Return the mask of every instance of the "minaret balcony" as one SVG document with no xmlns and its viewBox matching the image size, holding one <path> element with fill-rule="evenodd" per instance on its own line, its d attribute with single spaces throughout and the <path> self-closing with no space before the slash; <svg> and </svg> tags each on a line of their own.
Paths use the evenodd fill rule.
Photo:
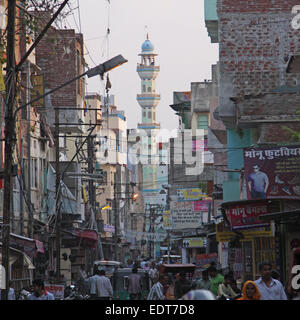
<svg viewBox="0 0 300 320">
<path fill-rule="evenodd" d="M 138 128 L 141 129 L 158 129 L 160 128 L 160 124 L 158 123 L 138 123 Z"/>
<path fill-rule="evenodd" d="M 137 100 L 141 107 L 156 107 L 158 104 L 160 100 L 160 94 L 148 94 L 144 93 L 146 94 L 138 94 L 137 96 Z"/>
<path fill-rule="evenodd" d="M 146 65 L 138 64 L 137 69 L 137 71 L 141 79 L 151 79 L 155 80 L 160 70 L 160 67 L 158 66 L 150 65 Z"/>
</svg>

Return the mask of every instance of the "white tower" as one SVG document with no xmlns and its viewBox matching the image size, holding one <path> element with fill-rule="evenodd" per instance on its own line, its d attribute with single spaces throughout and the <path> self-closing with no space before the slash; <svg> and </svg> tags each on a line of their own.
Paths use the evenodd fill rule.
<svg viewBox="0 0 300 320">
<path fill-rule="evenodd" d="M 157 187 L 157 176 L 158 156 L 159 158 L 156 138 L 161 125 L 156 122 L 156 108 L 160 100 L 160 94 L 156 94 L 156 85 L 155 80 L 160 70 L 160 67 L 155 65 L 155 57 L 158 55 L 154 53 L 154 45 L 151 43 L 147 33 L 147 38 L 142 45 L 142 53 L 138 55 L 141 56 L 141 63 L 138 63 L 137 67 L 137 71 L 141 79 L 141 93 L 137 95 L 137 100 L 142 110 L 142 121 L 138 125 L 138 129 L 143 129 L 147 136 L 142 139 L 143 146 L 141 154 L 149 159 L 149 164 L 143 166 L 143 192 L 145 200 L 145 203 L 155 203 L 155 196 L 152 195 L 159 190 Z"/>
</svg>

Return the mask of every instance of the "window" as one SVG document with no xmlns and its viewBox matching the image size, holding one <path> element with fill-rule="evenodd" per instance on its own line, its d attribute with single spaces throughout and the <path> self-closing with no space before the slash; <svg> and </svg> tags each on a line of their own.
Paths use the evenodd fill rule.
<svg viewBox="0 0 300 320">
<path fill-rule="evenodd" d="M 153 119 L 155 122 L 156 118 L 156 112 L 153 112 Z"/>
<path fill-rule="evenodd" d="M 146 90 L 146 86 L 144 84 L 142 87 L 142 91 L 145 92 Z"/>
<path fill-rule="evenodd" d="M 208 115 L 198 115 L 198 129 L 203 129 L 207 130 L 208 128 Z"/>
<path fill-rule="evenodd" d="M 148 92 L 150 92 L 151 94 L 152 89 L 151 91 L 151 87 L 148 87 Z"/>
<path fill-rule="evenodd" d="M 34 158 L 32 158 L 31 161 L 31 187 L 34 188 L 38 188 L 38 160 Z"/>
<path fill-rule="evenodd" d="M 150 111 L 148 111 L 148 118 L 151 119 L 152 117 L 152 112 Z"/>
</svg>

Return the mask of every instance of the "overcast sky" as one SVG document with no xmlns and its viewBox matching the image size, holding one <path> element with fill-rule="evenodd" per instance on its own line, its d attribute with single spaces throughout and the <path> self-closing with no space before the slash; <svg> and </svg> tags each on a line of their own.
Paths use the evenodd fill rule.
<svg viewBox="0 0 300 320">
<path fill-rule="evenodd" d="M 161 128 L 172 130 L 178 127 L 178 118 L 169 106 L 173 101 L 173 91 L 190 91 L 190 83 L 211 79 L 211 65 L 216 63 L 218 59 L 218 45 L 210 42 L 204 20 L 204 0 L 110 0 L 110 6 L 107 0 L 72 0 L 72 5 L 75 9 L 79 1 L 80 13 L 74 9 L 74 15 L 68 19 L 70 25 L 79 31 L 80 25 L 86 45 L 86 62 L 92 67 L 121 53 L 129 62 L 110 72 L 110 78 L 112 86 L 110 93 L 115 95 L 118 108 L 125 111 L 127 118 L 128 128 L 137 128 L 137 122 L 141 122 L 141 109 L 136 100 L 136 96 L 140 91 L 140 79 L 136 71 L 136 65 L 140 60 L 141 46 L 145 39 L 148 31 L 150 41 L 155 45 L 155 51 L 158 55 L 156 62 L 160 67 L 160 72 L 157 78 L 157 92 L 161 94 L 161 100 L 157 108 L 157 119 L 161 124 Z M 98 77 L 88 79 L 88 91 L 103 94 L 103 84 Z M 109 26 L 110 34 L 107 41 L 106 33 Z"/>
</svg>

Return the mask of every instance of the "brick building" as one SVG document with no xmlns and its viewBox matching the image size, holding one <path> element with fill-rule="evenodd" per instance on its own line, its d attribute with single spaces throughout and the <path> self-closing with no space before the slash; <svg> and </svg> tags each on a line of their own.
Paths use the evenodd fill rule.
<svg viewBox="0 0 300 320">
<path fill-rule="evenodd" d="M 223 191 L 224 201 L 222 208 L 226 210 L 232 206 L 244 204 L 251 206 L 247 195 L 248 181 L 243 172 L 248 170 L 244 161 L 244 149 L 248 147 L 262 149 L 269 147 L 293 146 L 298 147 L 299 142 L 289 129 L 300 131 L 300 124 L 296 113 L 299 108 L 299 74 L 295 66 L 297 59 L 291 58 L 299 56 L 300 44 L 299 36 L 300 30 L 293 29 L 292 22 L 295 16 L 292 12 L 294 6 L 300 3 L 296 0 L 258 1 L 224 0 L 211 1 L 205 0 L 205 20 L 208 31 L 213 43 L 219 42 L 219 105 L 215 112 L 225 125 L 227 132 L 227 158 L 229 171 L 227 180 L 223 184 Z M 290 254 L 290 243 L 299 233 L 299 218 L 295 217 L 295 212 L 299 211 L 299 200 L 270 197 L 270 191 L 267 195 L 270 213 L 265 218 L 273 227 L 264 231 L 273 231 L 268 235 L 261 237 L 257 229 L 257 233 L 249 236 L 242 231 L 244 238 L 236 247 L 237 251 L 232 256 L 232 265 L 239 266 L 247 277 L 252 278 L 259 276 L 258 265 L 266 255 L 259 255 L 260 251 L 269 254 L 269 259 L 280 272 L 283 281 L 287 281 L 288 277 Z M 221 242 L 226 242 L 225 232 L 217 233 L 217 238 Z M 281 224 L 272 224 L 279 219 L 277 218 L 286 212 Z M 287 218 L 292 210 L 294 214 L 292 218 Z M 233 260 L 240 255 L 240 261 Z M 230 236 L 227 240 L 233 240 Z"/>
</svg>

